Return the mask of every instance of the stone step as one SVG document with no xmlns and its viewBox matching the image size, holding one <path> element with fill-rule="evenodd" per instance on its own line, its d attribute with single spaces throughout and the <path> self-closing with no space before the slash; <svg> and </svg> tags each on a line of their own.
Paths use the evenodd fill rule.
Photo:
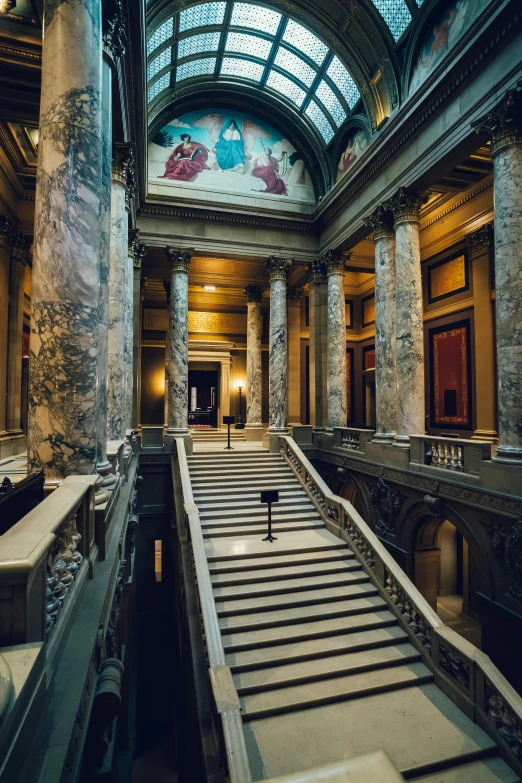
<svg viewBox="0 0 522 783">
<path fill-rule="evenodd" d="M 217 489 L 215 494 L 209 494 L 209 491 L 194 490 L 193 494 L 199 509 L 203 510 L 210 505 L 217 508 L 220 503 L 226 499 L 231 503 L 240 502 L 260 502 L 260 491 L 254 492 L 249 492 L 246 490 L 234 492 L 229 489 Z M 295 498 L 308 497 L 300 487 L 296 486 L 292 486 L 285 489 L 279 488 L 279 505 L 286 502 L 290 502 Z"/>
<path fill-rule="evenodd" d="M 304 684 L 268 690 L 240 696 L 240 701 L 243 720 L 247 721 L 310 708 L 335 702 L 356 699 L 373 694 L 408 688 L 431 682 L 433 673 L 421 662 L 414 663 L 341 676 Z M 360 713 L 361 723 L 366 723 L 364 713 Z M 395 720 L 395 716 L 390 716 L 390 720 Z M 383 722 L 387 718 L 383 714 Z"/>
<path fill-rule="evenodd" d="M 279 477 L 273 477 L 269 480 L 263 479 L 254 479 L 247 477 L 222 480 L 216 482 L 208 480 L 201 480 L 191 481 L 194 494 L 199 490 L 214 493 L 220 491 L 240 491 L 242 487 L 250 490 L 257 488 L 259 491 L 265 489 L 277 489 L 284 487 L 299 488 L 300 486 L 296 479 L 292 480 L 292 476 L 283 476 Z"/>
<path fill-rule="evenodd" d="M 226 630 L 222 631 L 222 638 L 224 650 L 228 653 L 287 643 L 306 642 L 312 639 L 322 639 L 326 636 L 340 635 L 396 625 L 397 621 L 394 615 L 387 609 L 337 617 L 309 619 L 305 622 L 288 625 L 284 627 L 279 626 L 252 630 L 244 632 Z"/>
<path fill-rule="evenodd" d="M 276 555 L 262 559 L 256 558 L 244 558 L 237 562 L 226 560 L 222 562 L 215 561 L 209 568 L 210 574 L 237 574 L 241 580 L 243 571 L 246 577 L 257 570 L 261 579 L 264 571 L 284 572 L 285 568 L 304 568 L 311 566 L 321 567 L 331 563 L 333 567 L 339 565 L 338 561 L 354 559 L 354 554 L 345 546 L 340 549 L 313 551 Z"/>
<path fill-rule="evenodd" d="M 269 558 L 284 555 L 292 556 L 330 550 L 348 550 L 347 544 L 323 528 L 310 531 L 290 533 L 268 546 L 266 541 L 236 538 L 234 542 L 218 540 L 206 543 L 205 549 L 208 561 L 213 562 L 217 560 L 240 560 L 246 558 Z"/>
<path fill-rule="evenodd" d="M 341 573 L 290 577 L 286 579 L 270 581 L 266 580 L 250 583 L 226 585 L 218 584 L 213 586 L 215 601 L 226 599 L 236 600 L 242 598 L 274 595 L 299 591 L 304 595 L 314 589 L 331 589 L 360 581 L 364 578 L 368 580 L 367 574 L 361 570 L 359 562 L 353 559 Z"/>
<path fill-rule="evenodd" d="M 196 481 L 206 479 L 210 477 L 216 481 L 228 478 L 241 478 L 245 479 L 252 478 L 258 478 L 266 480 L 272 477 L 282 477 L 294 475 L 290 469 L 284 466 L 277 465 L 268 467 L 259 468 L 255 467 L 249 468 L 244 466 L 240 468 L 235 468 L 232 466 L 221 469 L 209 468 L 189 468 L 191 481 Z"/>
<path fill-rule="evenodd" d="M 291 642 L 264 647 L 260 646 L 251 649 L 234 651 L 226 655 L 226 662 L 233 673 L 245 671 L 257 670 L 265 666 L 270 667 L 308 660 L 334 656 L 338 654 L 370 650 L 374 648 L 400 644 L 409 641 L 407 633 L 401 629 L 398 623 L 386 626 L 330 636 L 326 635 L 319 638 L 308 638 L 302 641 Z"/>
<path fill-rule="evenodd" d="M 307 591 L 300 590 L 293 592 L 282 592 L 277 595 L 235 596 L 222 600 L 216 600 L 216 609 L 219 617 L 223 617 L 264 611 L 269 613 L 277 609 L 303 607 L 318 605 L 322 606 L 355 597 L 365 597 L 378 594 L 378 590 L 369 581 L 362 570 L 353 580 L 351 584 L 345 584 L 338 587 L 319 588 L 315 590 L 311 589 Z"/>
<path fill-rule="evenodd" d="M 228 634 L 266 629 L 274 629 L 279 626 L 284 626 L 285 632 L 293 626 L 312 621 L 318 621 L 355 615 L 367 612 L 371 613 L 384 610 L 388 604 L 378 595 L 370 595 L 361 597 L 347 598 L 343 601 L 318 606 L 314 605 L 288 609 L 278 609 L 271 611 L 259 611 L 255 613 L 219 618 L 219 625 L 223 634 Z"/>
<path fill-rule="evenodd" d="M 365 754 L 379 748 L 385 751 L 399 770 L 409 778 L 414 776 L 415 769 L 430 767 L 434 771 L 444 765 L 449 766 L 454 758 L 467 762 L 490 755 L 497 755 L 494 741 L 467 717 L 433 683 L 387 691 L 354 699 L 352 680 L 351 699 L 256 720 L 246 721 L 245 739 L 252 770 L 252 780 L 267 779 Z M 401 668 L 382 671 L 397 678 L 407 674 Z M 300 688 L 305 700 L 312 685 Z M 412 664 L 422 676 L 423 664 Z M 331 680 L 330 687 L 343 686 L 338 680 Z M 375 679 L 376 673 L 354 676 Z M 271 691 L 270 696 L 282 696 L 282 691 Z M 287 699 L 296 701 L 297 694 L 288 694 Z M 320 682 L 317 687 L 324 690 L 328 682 Z M 243 699 L 261 698 L 261 694 Z M 415 686 L 415 677 L 409 685 Z M 453 781 L 460 783 L 458 775 Z"/>
<path fill-rule="evenodd" d="M 215 522 L 210 526 L 202 526 L 203 538 L 230 537 L 237 538 L 238 534 L 242 536 L 258 536 L 262 539 L 267 535 L 267 523 L 259 524 L 240 525 L 236 523 L 223 524 L 222 525 Z M 284 534 L 289 532 L 316 529 L 320 529 L 324 527 L 323 523 L 319 518 L 317 521 L 305 519 L 301 521 L 293 520 L 282 520 L 272 525 L 272 534 Z M 266 545 L 271 545 L 268 541 Z"/>
<path fill-rule="evenodd" d="M 233 679 L 239 696 L 284 687 L 288 687 L 385 668 L 418 662 L 422 656 L 409 642 L 392 646 L 377 647 L 363 651 L 340 653 L 336 655 L 269 667 L 234 674 Z"/>
<path fill-rule="evenodd" d="M 225 508 L 216 511 L 210 510 L 200 510 L 200 517 L 203 524 L 207 525 L 216 522 L 226 521 L 234 524 L 235 520 L 259 521 L 268 522 L 268 513 L 266 505 L 258 504 L 251 506 L 245 505 L 245 507 L 239 508 Z M 276 519 L 280 520 L 284 518 L 292 519 L 309 518 L 320 518 L 319 514 L 311 502 L 305 501 L 306 502 L 285 504 L 277 507 L 272 506 L 272 520 Z"/>
<path fill-rule="evenodd" d="M 213 453 L 201 454 L 195 454 L 187 457 L 187 461 L 190 466 L 210 464 L 210 465 L 237 464 L 253 463 L 266 464 L 284 464 L 280 456 L 257 450 L 254 451 L 242 450 L 236 454 L 226 453 L 217 455 Z"/>
<path fill-rule="evenodd" d="M 209 515 L 200 515 L 202 529 L 225 526 L 230 527 L 237 526 L 238 528 L 242 526 L 255 524 L 267 526 L 267 515 L 265 508 L 265 513 L 258 514 L 250 512 L 239 514 L 237 516 L 224 512 L 216 518 Z M 317 511 L 312 506 L 308 509 L 296 510 L 292 508 L 287 510 L 281 509 L 280 513 L 276 515 L 272 515 L 272 524 L 282 524 L 288 521 L 321 521 L 321 526 L 323 524 Z"/>
<path fill-rule="evenodd" d="M 474 761 L 434 772 L 419 777 L 409 778 L 419 783 L 520 783 L 520 778 L 514 771 L 510 769 L 500 757 L 495 757 Z"/>
<path fill-rule="evenodd" d="M 201 507 L 199 516 L 207 518 L 217 517 L 228 511 L 231 515 L 245 513 L 246 510 L 250 514 L 262 514 L 267 515 L 267 504 L 261 503 L 258 496 L 257 500 L 248 501 L 246 500 L 233 500 L 222 502 L 214 503 L 211 508 Z M 304 507 L 315 508 L 306 494 L 302 493 L 300 496 L 288 498 L 282 498 L 272 506 L 272 515 L 283 510 L 287 511 L 290 509 L 300 509 Z"/>
</svg>

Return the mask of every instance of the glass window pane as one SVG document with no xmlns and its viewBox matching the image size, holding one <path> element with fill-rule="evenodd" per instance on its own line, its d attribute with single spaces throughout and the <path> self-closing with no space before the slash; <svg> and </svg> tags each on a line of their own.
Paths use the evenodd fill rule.
<svg viewBox="0 0 522 783">
<path fill-rule="evenodd" d="M 160 93 L 170 85 L 170 73 L 166 73 L 161 77 L 149 88 L 148 93 L 148 101 L 149 103 Z"/>
<path fill-rule="evenodd" d="M 203 75 L 213 74 L 216 66 L 216 58 L 203 58 L 178 65 L 176 75 L 176 82 L 178 82 L 188 78 Z"/>
<path fill-rule="evenodd" d="M 279 92 L 299 107 L 301 106 L 306 95 L 305 91 L 300 88 L 296 83 L 279 73 L 271 70 L 267 82 L 267 86 Z"/>
<path fill-rule="evenodd" d="M 190 7 L 180 13 L 179 24 L 179 30 L 182 32 L 199 27 L 203 27 L 213 25 L 219 25 L 223 23 L 226 6 L 226 2 L 211 2 Z"/>
<path fill-rule="evenodd" d="M 309 117 L 324 139 L 327 144 L 330 142 L 334 135 L 334 132 L 330 124 L 325 115 L 316 102 L 312 100 L 306 109 L 305 113 Z"/>
<path fill-rule="evenodd" d="M 274 63 L 283 69 L 288 71 L 305 84 L 310 87 L 316 75 L 316 71 L 301 59 L 285 48 L 279 47 Z"/>
<path fill-rule="evenodd" d="M 259 63 L 237 58 L 224 57 L 221 70 L 221 75 L 226 75 L 235 76 L 256 81 L 261 81 L 265 66 Z"/>
<path fill-rule="evenodd" d="M 261 6 L 245 3 L 234 3 L 231 19 L 231 26 L 237 26 L 248 27 L 273 35 L 277 32 L 281 17 L 281 14 Z"/>
<path fill-rule="evenodd" d="M 172 50 L 170 46 L 169 48 L 160 53 L 150 64 L 147 69 L 147 77 L 149 81 L 158 73 L 165 67 L 171 63 L 172 59 Z"/>
<path fill-rule="evenodd" d="M 283 40 L 294 46 L 319 65 L 321 65 L 328 51 L 327 46 L 308 30 L 292 20 L 288 20 Z"/>
<path fill-rule="evenodd" d="M 178 44 L 178 58 L 180 59 L 195 54 L 211 51 L 218 51 L 221 34 L 217 32 L 215 33 L 207 33 L 193 36 L 180 40 Z"/>
<path fill-rule="evenodd" d="M 230 32 L 227 37 L 226 46 L 226 51 L 235 52 L 255 56 L 261 59 L 267 59 L 272 47 L 272 42 L 257 36 L 234 32 Z"/>
<path fill-rule="evenodd" d="M 346 118 L 346 113 L 336 95 L 325 81 L 321 81 L 316 91 L 316 95 L 331 115 L 335 122 L 339 127 Z"/>
<path fill-rule="evenodd" d="M 147 42 L 147 54 L 148 56 L 163 43 L 173 36 L 173 18 L 170 18 L 156 30 Z"/>
<path fill-rule="evenodd" d="M 375 6 L 380 13 L 389 28 L 394 40 L 398 40 L 410 22 L 411 20 L 411 14 L 406 4 L 405 0 L 373 0 Z"/>
<path fill-rule="evenodd" d="M 354 81 L 349 73 L 338 57 L 334 57 L 327 70 L 327 74 L 339 90 L 347 102 L 351 109 L 360 97 L 359 91 Z"/>
</svg>

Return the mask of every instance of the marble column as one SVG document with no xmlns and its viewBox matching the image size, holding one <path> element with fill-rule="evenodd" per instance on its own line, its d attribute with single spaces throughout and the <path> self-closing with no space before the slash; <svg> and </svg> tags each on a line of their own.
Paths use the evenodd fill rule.
<svg viewBox="0 0 522 783">
<path fill-rule="evenodd" d="M 262 332 L 261 298 L 266 288 L 254 285 L 248 285 L 244 290 L 247 300 L 247 352 L 246 407 L 246 415 L 245 436 L 247 440 L 260 440 L 262 436 L 262 356 L 261 352 Z"/>
<path fill-rule="evenodd" d="M 300 343 L 301 325 L 301 311 L 302 289 L 293 288 L 287 290 L 288 317 L 288 419 L 291 424 L 301 424 L 301 419 L 301 347 Z"/>
<path fill-rule="evenodd" d="M 144 278 L 142 278 L 142 262 L 144 255 L 144 247 L 138 243 L 139 252 L 130 253 L 133 257 L 133 368 L 132 373 L 133 377 L 132 390 L 132 412 L 131 427 L 136 428 L 139 424 L 140 417 L 139 413 L 140 403 L 141 361 L 141 322 L 142 308 L 141 306 L 143 297 L 142 286 Z M 129 232 L 129 249 L 132 245 L 134 232 Z"/>
<path fill-rule="evenodd" d="M 47 479 L 60 479 L 70 474 L 95 472 L 97 458 L 99 316 L 101 208 L 102 192 L 102 69 L 101 0 L 54 1 L 44 4 L 44 36 L 35 222 L 28 417 L 28 460 L 31 468 L 44 468 Z"/>
<path fill-rule="evenodd" d="M 475 406 L 476 424 L 473 439 L 497 441 L 495 406 L 495 379 L 493 313 L 491 294 L 492 285 L 490 260 L 492 225 L 486 224 L 479 229 L 466 236 L 468 244 L 468 254 L 473 277 L 474 317 L 474 358 L 476 395 Z"/>
<path fill-rule="evenodd" d="M 374 442 L 392 443 L 397 432 L 397 379 L 396 356 L 396 316 L 395 301 L 396 297 L 395 238 L 393 228 L 393 216 L 381 204 L 366 221 L 369 228 L 373 231 L 375 251 L 375 343 L 376 357 L 375 380 L 376 406 L 376 428 Z"/>
<path fill-rule="evenodd" d="M 323 258 L 326 264 L 328 293 L 327 306 L 327 393 L 328 429 L 347 425 L 347 390 L 346 367 L 346 310 L 344 284 L 344 276 L 346 260 L 346 256 L 336 251 L 331 251 Z"/>
<path fill-rule="evenodd" d="M 167 358 L 170 354 L 170 329 L 167 327 L 165 337 L 165 370 L 164 393 L 164 426 L 168 428 L 168 395 Z M 170 288 L 171 290 L 170 280 L 164 280 L 163 283 L 166 296 L 166 310 L 168 315 L 170 311 Z"/>
<path fill-rule="evenodd" d="M 8 360 L 7 365 L 7 430 L 11 432 L 21 432 L 22 388 L 23 326 L 25 269 L 28 261 L 31 242 L 30 238 L 19 234 L 12 247 L 9 296 L 10 301 L 9 310 Z"/>
<path fill-rule="evenodd" d="M 130 243 L 126 259 L 125 283 L 124 333 L 124 365 L 125 369 L 124 380 L 124 394 L 123 417 L 124 432 L 133 428 L 134 374 L 134 359 L 135 355 L 134 348 L 135 331 L 134 318 L 134 267 L 137 262 L 140 267 L 146 251 L 144 244 L 139 242 L 131 251 Z M 126 449 L 130 448 L 128 443 Z"/>
<path fill-rule="evenodd" d="M 13 223 L 4 216 L 0 216 L 0 435 L 6 432 L 6 406 L 7 384 L 8 338 L 9 308 L 10 264 L 11 250 L 16 238 L 16 233 Z"/>
<path fill-rule="evenodd" d="M 494 169 L 494 237 L 496 304 L 496 349 L 498 389 L 498 428 L 499 442 L 495 461 L 521 465 L 522 461 L 522 279 L 522 100 L 520 94 L 510 89 L 499 105 L 475 126 L 477 131 L 486 135 L 491 143 L 491 152 Z"/>
<path fill-rule="evenodd" d="M 124 440 L 126 427 L 124 419 L 125 377 L 126 368 L 125 355 L 126 298 L 127 294 L 126 281 L 129 251 L 128 242 L 128 209 L 127 188 L 129 167 L 134 166 L 134 153 L 130 144 L 113 144 L 112 158 L 111 212 L 110 221 L 110 267 L 109 284 L 108 387 L 108 439 L 113 440 Z"/>
<path fill-rule="evenodd" d="M 397 433 L 392 445 L 409 448 L 409 435 L 425 435 L 425 397 L 423 327 L 422 280 L 421 275 L 419 225 L 421 205 L 427 200 L 426 194 L 410 191 L 401 187 L 386 206 L 392 211 L 394 217 L 396 273 L 396 357 L 397 379 Z"/>
<path fill-rule="evenodd" d="M 188 271 L 193 250 L 168 248 L 167 250 L 171 273 L 170 285 L 171 289 L 168 324 L 169 334 L 168 342 L 169 352 L 166 359 L 168 390 L 168 434 L 172 436 L 188 435 L 188 276 Z"/>
<path fill-rule="evenodd" d="M 270 324 L 269 347 L 269 433 L 287 432 L 288 394 L 287 304 L 286 293 L 286 283 L 287 271 L 292 261 L 271 255 L 266 265 L 270 275 Z"/>
<path fill-rule="evenodd" d="M 328 314 L 327 303 L 328 299 L 327 290 L 327 278 L 326 265 L 323 260 L 315 260 L 307 264 L 309 287 L 309 366 L 310 422 L 316 430 L 324 430 L 327 423 L 327 334 Z"/>
</svg>

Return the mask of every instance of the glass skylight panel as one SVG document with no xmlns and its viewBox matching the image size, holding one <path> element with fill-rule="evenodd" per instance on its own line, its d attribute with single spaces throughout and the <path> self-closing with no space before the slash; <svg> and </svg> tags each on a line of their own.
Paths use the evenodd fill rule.
<svg viewBox="0 0 522 783">
<path fill-rule="evenodd" d="M 182 32 L 196 28 L 214 25 L 220 25 L 223 23 L 226 7 L 226 2 L 211 2 L 193 6 L 182 11 L 179 16 L 179 31 Z"/>
<path fill-rule="evenodd" d="M 339 90 L 347 102 L 351 109 L 360 97 L 360 93 L 353 79 L 338 57 L 334 57 L 327 70 L 327 74 Z"/>
<path fill-rule="evenodd" d="M 197 76 L 213 74 L 215 70 L 216 62 L 215 56 L 210 58 L 203 58 L 178 65 L 176 75 L 176 82 Z"/>
<path fill-rule="evenodd" d="M 300 88 L 297 84 L 283 75 L 271 69 L 267 82 L 267 86 L 279 92 L 299 107 L 301 106 L 306 95 L 305 91 Z"/>
<path fill-rule="evenodd" d="M 325 115 L 314 100 L 311 100 L 305 112 L 314 124 L 317 129 L 324 139 L 327 144 L 330 142 L 334 135 L 334 131 L 331 126 Z"/>
<path fill-rule="evenodd" d="M 149 39 L 147 43 L 147 54 L 148 56 L 163 43 L 173 36 L 173 17 L 171 17 L 157 29 Z"/>
<path fill-rule="evenodd" d="M 149 103 L 158 95 L 165 89 L 170 85 L 170 73 L 166 73 L 161 77 L 149 88 L 148 93 L 148 101 Z"/>
<path fill-rule="evenodd" d="M 207 33 L 196 35 L 180 40 L 178 44 L 178 58 L 181 59 L 188 56 L 205 52 L 218 50 L 220 41 L 221 33 L 216 32 L 214 33 Z"/>
<path fill-rule="evenodd" d="M 235 76 L 256 81 L 260 81 L 264 71 L 265 65 L 251 61 L 238 58 L 224 57 L 221 70 L 221 75 Z"/>
<path fill-rule="evenodd" d="M 289 72 L 309 87 L 310 87 L 316 76 L 316 71 L 301 59 L 284 47 L 279 47 L 274 64 Z"/>
<path fill-rule="evenodd" d="M 321 81 L 315 93 L 316 97 L 320 100 L 333 118 L 338 127 L 343 123 L 346 118 L 346 113 L 336 95 L 325 81 Z"/>
<path fill-rule="evenodd" d="M 328 47 L 313 34 L 305 28 L 292 20 L 288 20 L 285 32 L 282 39 L 293 46 L 311 59 L 319 65 L 323 62 L 328 52 Z"/>
<path fill-rule="evenodd" d="M 405 0 L 373 0 L 375 6 L 380 13 L 387 25 L 395 41 L 398 40 L 411 21 L 411 14 L 408 8 Z"/>
<path fill-rule="evenodd" d="M 245 33 L 230 32 L 228 34 L 225 48 L 227 52 L 236 52 L 253 56 L 263 59 L 267 59 L 272 47 L 272 41 L 253 35 L 243 34 Z"/>
<path fill-rule="evenodd" d="M 161 71 L 162 69 L 170 64 L 172 60 L 172 50 L 169 46 L 169 48 L 160 53 L 150 64 L 147 69 L 147 77 L 149 81 Z"/>
<path fill-rule="evenodd" d="M 281 19 L 281 14 L 261 6 L 247 3 L 234 3 L 231 19 L 231 25 L 251 28 L 273 35 L 276 33 Z"/>
</svg>

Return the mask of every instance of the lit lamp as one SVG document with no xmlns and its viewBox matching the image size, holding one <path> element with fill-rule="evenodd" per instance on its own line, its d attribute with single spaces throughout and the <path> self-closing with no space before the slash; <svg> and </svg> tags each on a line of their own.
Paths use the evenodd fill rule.
<svg viewBox="0 0 522 783">
<path fill-rule="evenodd" d="M 242 392 L 244 385 L 243 380 L 238 380 L 235 385 L 239 392 L 239 420 L 235 427 L 237 429 L 244 429 L 245 425 L 242 420 Z"/>
</svg>

